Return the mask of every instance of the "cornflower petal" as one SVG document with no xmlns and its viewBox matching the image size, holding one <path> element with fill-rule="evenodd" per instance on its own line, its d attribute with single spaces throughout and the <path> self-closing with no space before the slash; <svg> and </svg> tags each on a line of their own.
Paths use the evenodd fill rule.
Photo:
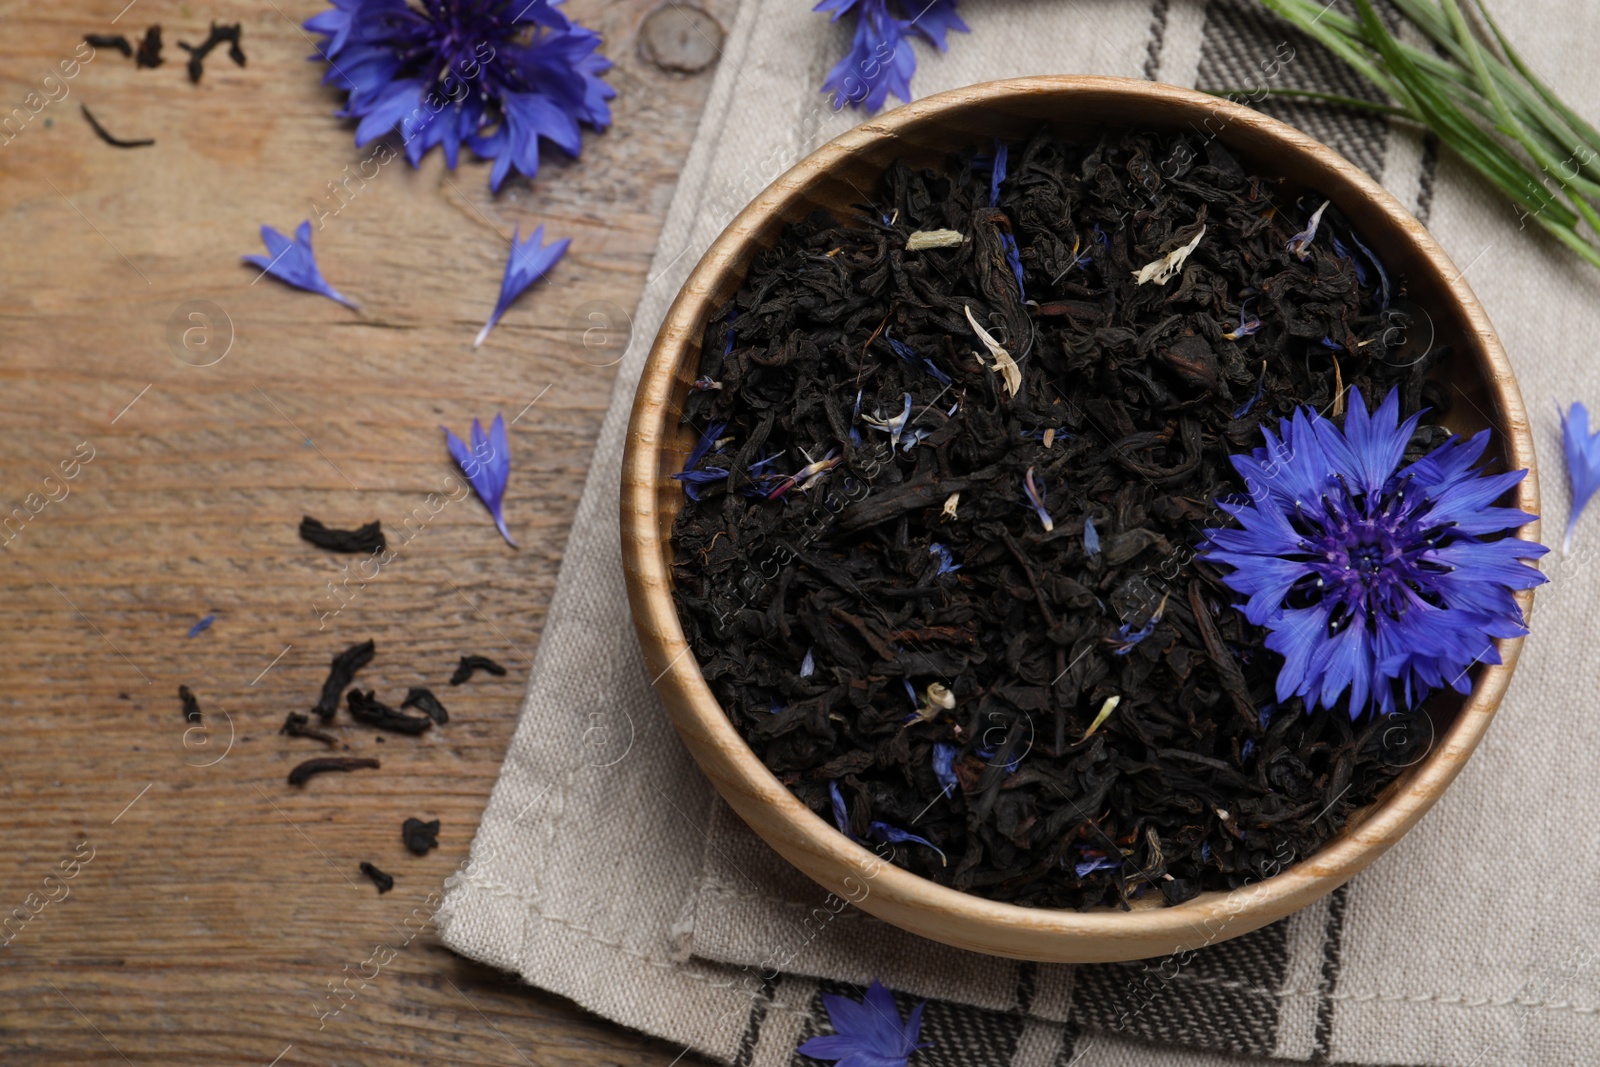
<svg viewBox="0 0 1600 1067">
<path fill-rule="evenodd" d="M 499 532 L 511 547 L 518 547 L 506 526 L 503 514 L 503 498 L 510 474 L 509 444 L 502 415 L 497 414 L 487 434 L 478 419 L 474 418 L 470 434 L 472 441 L 471 448 L 446 427 L 441 427 L 446 437 L 447 448 L 474 490 L 493 518 Z"/>
<path fill-rule="evenodd" d="M 1030 467 L 1026 471 L 1024 479 L 1024 492 L 1039 519 L 1046 533 L 1053 532 L 1053 521 L 1045 505 L 1045 491 L 1043 487 L 1037 484 L 1034 478 L 1034 468 Z"/>
<path fill-rule="evenodd" d="M 359 310 L 356 304 L 341 294 L 325 281 L 317 265 L 311 245 L 311 230 L 309 220 L 304 220 L 297 228 L 293 241 L 269 226 L 263 225 L 259 231 L 269 255 L 245 255 L 241 259 L 260 268 L 264 274 L 268 274 L 292 286 L 324 296 L 355 310 Z"/>
<path fill-rule="evenodd" d="M 1574 402 L 1567 413 L 1562 415 L 1563 441 L 1569 487 L 1571 492 L 1571 505 L 1562 548 L 1564 555 L 1570 552 L 1573 535 L 1583 511 L 1600 486 L 1600 430 L 1592 434 L 1589 429 L 1589 414 L 1583 402 Z"/>
<path fill-rule="evenodd" d="M 1310 246 L 1318 231 L 1323 214 L 1330 205 L 1331 201 L 1325 200 L 1316 210 L 1310 218 L 1306 229 L 1294 235 L 1287 243 L 1286 247 L 1302 261 L 1308 259 Z"/>
<path fill-rule="evenodd" d="M 562 239 L 545 246 L 543 242 L 544 227 L 540 224 L 525 241 L 518 241 L 519 227 L 514 229 L 509 256 L 505 265 L 500 295 L 494 310 L 474 341 L 474 348 L 481 346 L 489 333 L 516 298 L 544 276 L 562 257 L 570 244 L 570 239 Z"/>
</svg>

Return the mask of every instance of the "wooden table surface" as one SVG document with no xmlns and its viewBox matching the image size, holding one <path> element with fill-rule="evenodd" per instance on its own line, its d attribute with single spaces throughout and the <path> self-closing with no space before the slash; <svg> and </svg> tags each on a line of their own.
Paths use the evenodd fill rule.
<svg viewBox="0 0 1600 1067">
<path fill-rule="evenodd" d="M 437 151 L 417 171 L 396 159 L 334 200 L 331 190 L 374 152 L 358 149 L 298 23 L 324 6 L 314 0 L 9 2 L 0 13 L 0 331 L 0 565 L 5 571 L 5 667 L 0 677 L 0 913 L 12 916 L 0 949 L 0 1061 L 7 1065 L 662 1065 L 697 1062 L 453 954 L 405 924 L 463 861 L 510 738 L 620 351 L 582 344 L 590 310 L 616 317 L 634 308 L 712 75 L 672 73 L 640 56 L 640 28 L 659 0 L 572 0 L 567 10 L 605 35 L 616 122 L 571 162 L 550 151 L 537 182 L 512 179 L 494 196 L 481 162 L 447 171 Z M 361 679 L 395 703 L 410 685 L 431 685 L 450 708 L 450 723 L 418 739 L 338 725 L 350 755 L 381 757 L 383 768 L 288 786 L 286 772 L 324 747 L 277 733 L 287 713 L 313 704 L 333 653 L 370 636 L 378 655 Z M 521 550 L 504 545 L 475 498 L 439 504 L 453 470 L 438 425 L 458 430 L 499 411 L 513 424 L 506 515 Z M 238 257 L 261 251 L 260 224 L 289 231 L 304 218 L 323 220 L 313 239 L 323 273 L 360 311 L 262 279 Z M 551 278 L 519 301 L 479 351 L 470 344 L 495 302 L 514 223 L 574 242 Z M 302 514 L 342 527 L 377 519 L 403 548 L 375 579 L 343 584 L 358 558 L 318 550 L 296 536 Z M 242 23 L 245 68 L 216 51 L 191 86 L 176 41 L 200 41 L 210 20 Z M 105 47 L 83 62 L 85 32 L 140 33 L 161 24 L 166 65 L 145 70 Z M 441 820 L 440 848 L 420 859 L 403 850 L 399 826 L 407 816 Z M 395 950 L 341 1012 L 319 1028 L 332 985 L 371 970 L 378 945 Z M 509 674 L 448 686 L 457 657 L 473 652 L 501 660 Z M 92 135 L 80 103 L 120 138 L 154 137 L 154 147 L 118 150 Z M 189 731 L 176 694 L 181 683 L 197 693 L 207 727 Z M 357 869 L 364 859 L 394 874 L 395 889 L 382 897 Z M 216 624 L 191 639 L 190 625 L 211 613 Z M 701 0 L 726 26 L 731 5 Z"/>
</svg>

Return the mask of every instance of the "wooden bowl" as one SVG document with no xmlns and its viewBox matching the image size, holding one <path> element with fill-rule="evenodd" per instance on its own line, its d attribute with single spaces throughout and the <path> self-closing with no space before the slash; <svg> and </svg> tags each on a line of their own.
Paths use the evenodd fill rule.
<svg viewBox="0 0 1600 1067">
<path fill-rule="evenodd" d="M 1539 502 L 1533 443 L 1518 386 L 1492 327 L 1460 272 L 1420 224 L 1363 171 L 1303 133 L 1242 106 L 1189 90 L 1118 78 L 1062 76 L 992 82 L 932 96 L 874 118 L 816 151 L 774 182 L 740 213 L 707 251 L 669 309 L 638 386 L 628 438 L 621 485 L 622 550 L 634 622 L 657 691 L 684 742 L 722 796 L 766 842 L 818 884 L 889 923 L 948 945 L 1000 956 L 1050 962 L 1123 961 L 1167 954 L 1249 932 L 1310 904 L 1368 866 L 1418 821 L 1454 779 L 1483 736 L 1511 677 L 1522 640 L 1498 641 L 1502 665 L 1480 667 L 1470 696 L 1437 698 L 1429 704 L 1433 733 L 1427 752 L 1318 851 L 1253 884 L 1227 892 L 1208 892 L 1179 905 L 1074 911 L 1019 907 L 948 889 L 883 861 L 807 809 L 756 757 L 719 706 L 686 642 L 671 594 L 671 528 L 683 496 L 677 473 L 696 436 L 678 420 L 698 364 L 703 327 L 717 307 L 735 294 L 756 251 L 774 243 L 782 227 L 821 207 L 846 216 L 895 159 L 938 168 L 955 149 L 1029 135 L 1047 122 L 1068 139 L 1108 126 L 1195 131 L 1216 138 L 1254 172 L 1284 179 L 1284 203 L 1303 190 L 1332 199 L 1431 319 L 1437 343 L 1453 346 L 1443 379 L 1453 393 L 1449 428 L 1460 433 L 1491 426 L 1502 463 L 1530 471 L 1516 491 L 1516 506 L 1537 515 Z M 1537 540 L 1537 522 L 1522 528 L 1519 537 Z M 1519 597 L 1526 613 L 1531 592 Z"/>
</svg>

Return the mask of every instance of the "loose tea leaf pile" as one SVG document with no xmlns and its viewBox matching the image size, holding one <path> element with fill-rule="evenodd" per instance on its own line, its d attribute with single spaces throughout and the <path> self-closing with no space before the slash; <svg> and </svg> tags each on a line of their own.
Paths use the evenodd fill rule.
<svg viewBox="0 0 1600 1067">
<path fill-rule="evenodd" d="M 1215 140 L 1137 132 L 1107 132 L 1096 143 L 1066 144 L 1047 131 L 989 156 L 954 157 L 941 173 L 893 166 L 876 201 L 846 223 L 817 212 L 756 257 L 743 287 L 707 324 L 699 373 L 684 418 L 701 440 L 682 477 L 689 497 L 675 524 L 675 601 L 708 683 L 753 750 L 811 809 L 903 866 L 945 885 L 1018 904 L 1083 908 L 1157 895 L 1168 902 L 1258 879 L 1314 851 L 1430 743 L 1427 718 L 1414 708 L 1377 722 L 1273 699 L 1280 660 L 1232 606 L 1236 597 L 1194 553 L 1204 528 L 1228 523 L 1216 500 L 1242 491 L 1227 456 L 1262 445 L 1261 428 L 1305 405 L 1338 417 L 1349 385 L 1377 398 L 1398 386 L 1404 412 L 1448 413 L 1448 395 L 1427 376 L 1444 349 L 1419 350 L 1402 304 L 1404 278 L 1390 277 L 1336 208 L 1248 172 Z M 1407 453 L 1420 455 L 1447 434 L 1424 424 Z"/>
</svg>

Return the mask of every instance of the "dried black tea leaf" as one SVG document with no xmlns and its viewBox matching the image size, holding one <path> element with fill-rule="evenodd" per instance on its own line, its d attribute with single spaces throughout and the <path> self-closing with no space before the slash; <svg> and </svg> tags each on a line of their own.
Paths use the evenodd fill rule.
<svg viewBox="0 0 1600 1067">
<path fill-rule="evenodd" d="M 149 138 L 130 140 L 120 139 L 111 134 L 102 126 L 85 105 L 80 104 L 80 110 L 95 132 L 104 142 L 114 147 L 125 148 L 133 148 L 154 145 L 155 141 Z"/>
<path fill-rule="evenodd" d="M 202 712 L 197 699 L 186 685 L 179 685 L 178 693 L 182 706 L 185 719 L 189 724 L 203 724 Z"/>
<path fill-rule="evenodd" d="M 503 676 L 507 673 L 506 668 L 489 658 L 481 655 L 467 655 L 460 658 L 458 666 L 448 682 L 453 686 L 459 685 L 469 680 L 477 670 L 481 670 L 496 676 Z"/>
<path fill-rule="evenodd" d="M 331 662 L 328 676 L 323 685 L 319 700 L 313 709 L 324 723 L 331 721 L 337 711 L 341 696 L 354 679 L 357 672 L 371 662 L 375 654 L 375 641 L 370 640 L 351 646 L 335 656 Z"/>
<path fill-rule="evenodd" d="M 415 818 L 407 818 L 403 823 L 402 836 L 405 846 L 413 853 L 420 856 L 426 854 L 437 846 L 440 821 L 434 820 L 426 822 Z"/>
<path fill-rule="evenodd" d="M 160 25 L 155 25 L 148 28 L 137 49 L 135 59 L 137 68 L 152 68 L 159 67 L 163 62 L 161 55 L 162 43 L 162 34 Z"/>
<path fill-rule="evenodd" d="M 315 518 L 304 516 L 298 531 L 303 539 L 319 547 L 338 552 L 368 554 L 384 552 L 386 543 L 379 520 L 375 520 L 352 531 L 329 528 Z"/>
<path fill-rule="evenodd" d="M 97 34 L 85 34 L 84 41 L 94 48 L 112 48 L 118 50 L 126 57 L 132 57 L 133 53 L 132 47 L 127 37 L 123 35 Z"/>
<path fill-rule="evenodd" d="M 443 706 L 428 688 L 414 687 L 409 690 L 405 699 L 402 703 L 401 708 L 416 707 L 440 725 L 446 724 L 449 720 L 447 709 Z"/>
<path fill-rule="evenodd" d="M 335 736 L 311 727 L 308 715 L 298 712 L 290 712 L 280 730 L 280 735 L 296 736 L 320 741 L 332 747 L 336 747 L 340 743 Z"/>
<path fill-rule="evenodd" d="M 394 887 L 394 878 L 369 862 L 362 861 L 359 866 L 362 873 L 371 879 L 377 888 L 379 895 L 386 893 Z"/>
<path fill-rule="evenodd" d="M 363 692 L 358 688 L 350 690 L 347 696 L 347 704 L 352 717 L 358 721 L 376 728 L 393 732 L 415 735 L 424 732 L 433 725 L 434 721 L 429 715 L 409 716 L 375 699 L 372 691 Z"/>
<path fill-rule="evenodd" d="M 1315 851 L 1407 764 L 1386 734 L 1421 711 L 1377 721 L 1274 699 L 1279 658 L 1234 606 L 1238 598 L 1194 551 L 1205 529 L 1229 522 L 1218 502 L 1244 490 L 1228 457 L 1263 445 L 1262 429 L 1304 406 L 1334 415 L 1351 385 L 1373 398 L 1398 388 L 1403 414 L 1446 415 L 1450 398 L 1431 373 L 1448 348 L 1408 349 L 1405 279 L 1365 251 L 1371 245 L 1325 197 L 1246 170 L 1214 137 L 1109 130 L 1076 144 L 1045 131 L 1023 142 L 954 156 L 939 172 L 896 164 L 848 220 L 819 212 L 790 225 L 752 261 L 740 290 L 708 320 L 683 419 L 699 442 L 681 476 L 687 499 L 674 524 L 674 601 L 707 682 L 753 751 L 810 809 L 924 877 L 961 890 L 1023 905 L 1084 908 L 1151 898 L 1169 903 L 1258 880 Z M 1432 421 L 1419 425 L 1406 457 L 1418 458 L 1447 435 Z"/>
<path fill-rule="evenodd" d="M 241 24 L 219 25 L 213 22 L 207 37 L 198 47 L 180 41 L 178 46 L 191 54 L 187 64 L 187 72 L 191 83 L 198 83 L 203 73 L 203 64 L 206 56 L 218 45 L 225 42 L 229 44 L 229 56 L 237 66 L 245 66 L 246 59 L 240 47 Z"/>
<path fill-rule="evenodd" d="M 304 761 L 291 770 L 288 776 L 288 784 L 302 786 L 314 775 L 327 772 L 346 772 L 362 769 L 377 769 L 381 766 L 377 759 L 369 758 L 339 757 L 320 757 Z"/>
</svg>

